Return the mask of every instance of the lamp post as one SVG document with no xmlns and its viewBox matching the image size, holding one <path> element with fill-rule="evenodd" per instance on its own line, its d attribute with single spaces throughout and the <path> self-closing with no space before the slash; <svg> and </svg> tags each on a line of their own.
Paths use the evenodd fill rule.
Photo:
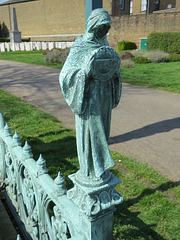
<svg viewBox="0 0 180 240">
<path fill-rule="evenodd" d="M 86 22 L 88 18 L 92 11 L 93 10 L 97 8 L 102 8 L 103 6 L 103 0 L 85 0 L 85 20 Z"/>
</svg>

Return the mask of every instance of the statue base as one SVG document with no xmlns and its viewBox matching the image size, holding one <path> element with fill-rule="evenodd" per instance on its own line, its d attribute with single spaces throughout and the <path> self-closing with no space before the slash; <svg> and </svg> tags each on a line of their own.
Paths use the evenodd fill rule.
<svg viewBox="0 0 180 240">
<path fill-rule="evenodd" d="M 20 32 L 17 30 L 14 30 L 10 31 L 10 42 L 13 43 L 21 43 L 21 32 Z"/>
<path fill-rule="evenodd" d="M 97 215 L 110 209 L 110 208 L 114 208 L 114 206 L 120 204 L 123 200 L 123 198 L 120 193 L 118 193 L 115 189 L 115 187 L 122 181 L 113 175 L 108 171 L 106 171 L 104 175 L 99 179 L 81 179 L 81 178 L 77 171 L 77 173 L 70 175 L 69 176 L 69 177 L 72 181 L 74 183 L 74 187 L 67 192 L 67 197 L 72 200 L 79 209 L 79 210 L 85 214 L 89 217 L 91 217 Z"/>
</svg>

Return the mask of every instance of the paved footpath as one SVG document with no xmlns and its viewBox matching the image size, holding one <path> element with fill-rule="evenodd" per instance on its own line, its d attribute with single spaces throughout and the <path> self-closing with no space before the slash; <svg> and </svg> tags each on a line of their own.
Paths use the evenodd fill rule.
<svg viewBox="0 0 180 240">
<path fill-rule="evenodd" d="M 125 155 L 130 156 L 140 161 L 148 163 L 152 167 L 156 169 L 163 175 L 176 182 L 180 182 L 180 94 L 171 93 L 164 91 L 160 91 L 144 87 L 138 87 L 127 84 L 123 84 L 122 98 L 117 108 L 113 110 L 112 120 L 111 135 L 109 142 L 110 148 L 119 152 Z M 14 62 L 4 61 L 0 61 L 0 88 L 21 98 L 22 100 L 31 104 L 46 112 L 51 114 L 61 121 L 64 125 L 71 128 L 75 128 L 74 116 L 64 100 L 63 96 L 60 89 L 58 80 L 59 70 L 40 66 L 37 66 Z"/>
</svg>

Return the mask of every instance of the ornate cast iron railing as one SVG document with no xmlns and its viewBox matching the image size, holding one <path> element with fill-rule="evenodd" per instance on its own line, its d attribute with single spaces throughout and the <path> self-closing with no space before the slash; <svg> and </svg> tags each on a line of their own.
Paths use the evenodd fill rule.
<svg viewBox="0 0 180 240">
<path fill-rule="evenodd" d="M 27 231 L 33 240 L 46 240 L 51 239 L 55 240 L 60 239 L 66 240 L 67 239 L 85 239 L 83 232 L 80 231 L 80 224 L 78 221 L 78 217 L 79 213 L 77 208 L 73 205 L 72 201 L 67 198 L 66 191 L 63 178 L 59 172 L 56 179 L 54 180 L 49 176 L 45 161 L 41 154 L 37 162 L 33 158 L 30 145 L 26 142 L 23 148 L 21 145 L 19 136 L 16 132 L 13 137 L 11 131 L 7 124 L 5 125 L 1 111 L 0 114 L 0 185 L 3 186 L 12 204 L 15 208 L 21 220 L 24 224 Z M 50 215 L 49 211 L 50 205 L 54 207 Z M 72 221 L 76 218 L 76 222 Z"/>
<path fill-rule="evenodd" d="M 67 191 L 65 186 L 65 182 L 59 171 L 55 181 L 48 175 L 48 171 L 46 167 L 46 163 L 41 154 L 37 161 L 33 160 L 33 155 L 30 147 L 27 142 L 22 148 L 20 138 L 16 131 L 12 137 L 11 129 L 4 121 L 2 113 L 0 110 L 0 189 L 4 189 L 7 200 L 20 221 L 26 240 L 32 239 L 35 240 L 65 240 L 69 239 L 74 240 L 111 240 L 113 229 L 113 213 L 115 210 L 115 205 L 120 204 L 123 200 L 122 196 L 114 189 L 120 180 L 107 171 L 105 182 L 99 181 L 97 185 L 92 187 L 90 183 L 88 185 L 78 182 L 74 174 L 69 176 L 75 187 Z"/>
</svg>

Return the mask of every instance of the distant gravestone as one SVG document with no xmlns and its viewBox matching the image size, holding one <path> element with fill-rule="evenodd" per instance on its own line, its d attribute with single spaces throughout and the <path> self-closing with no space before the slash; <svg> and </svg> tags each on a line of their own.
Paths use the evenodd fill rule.
<svg viewBox="0 0 180 240">
<path fill-rule="evenodd" d="M 75 43 L 72 42 L 67 42 L 67 48 L 69 48 Z"/>
<path fill-rule="evenodd" d="M 47 43 L 46 42 L 42 42 L 42 50 L 47 50 L 48 48 Z"/>
<path fill-rule="evenodd" d="M 63 49 L 67 47 L 67 46 L 66 42 L 62 42 L 61 45 L 62 50 Z"/>
<path fill-rule="evenodd" d="M 34 44 L 34 42 L 29 42 L 30 44 L 30 50 L 33 50 Z"/>
<path fill-rule="evenodd" d="M 15 43 L 15 51 L 20 51 L 20 44 L 19 43 Z"/>
<path fill-rule="evenodd" d="M 55 48 L 61 48 L 60 42 L 55 42 Z"/>
<path fill-rule="evenodd" d="M 5 52 L 5 44 L 3 43 L 1 43 L 1 52 Z"/>
<path fill-rule="evenodd" d="M 21 43 L 21 33 L 18 29 L 16 14 L 16 11 L 14 7 L 12 7 L 11 12 L 12 29 L 10 32 L 10 42 L 13 43 Z"/>
<path fill-rule="evenodd" d="M 55 45 L 54 46 L 54 42 L 49 42 L 49 50 L 52 50 L 53 49 Z"/>
<path fill-rule="evenodd" d="M 26 51 L 30 51 L 31 50 L 30 46 L 30 42 L 25 42 L 25 49 Z"/>
<path fill-rule="evenodd" d="M 15 51 L 15 44 L 13 43 L 11 43 L 10 46 L 11 51 Z"/>
<path fill-rule="evenodd" d="M 42 49 L 42 45 L 41 42 L 37 42 L 36 44 L 36 48 L 37 50 L 41 50 Z"/>
<path fill-rule="evenodd" d="M 10 43 L 7 43 L 6 47 L 7 51 L 10 51 Z"/>
<path fill-rule="evenodd" d="M 22 43 L 20 43 L 20 50 L 23 51 L 25 50 L 25 45 L 22 41 Z"/>
</svg>

